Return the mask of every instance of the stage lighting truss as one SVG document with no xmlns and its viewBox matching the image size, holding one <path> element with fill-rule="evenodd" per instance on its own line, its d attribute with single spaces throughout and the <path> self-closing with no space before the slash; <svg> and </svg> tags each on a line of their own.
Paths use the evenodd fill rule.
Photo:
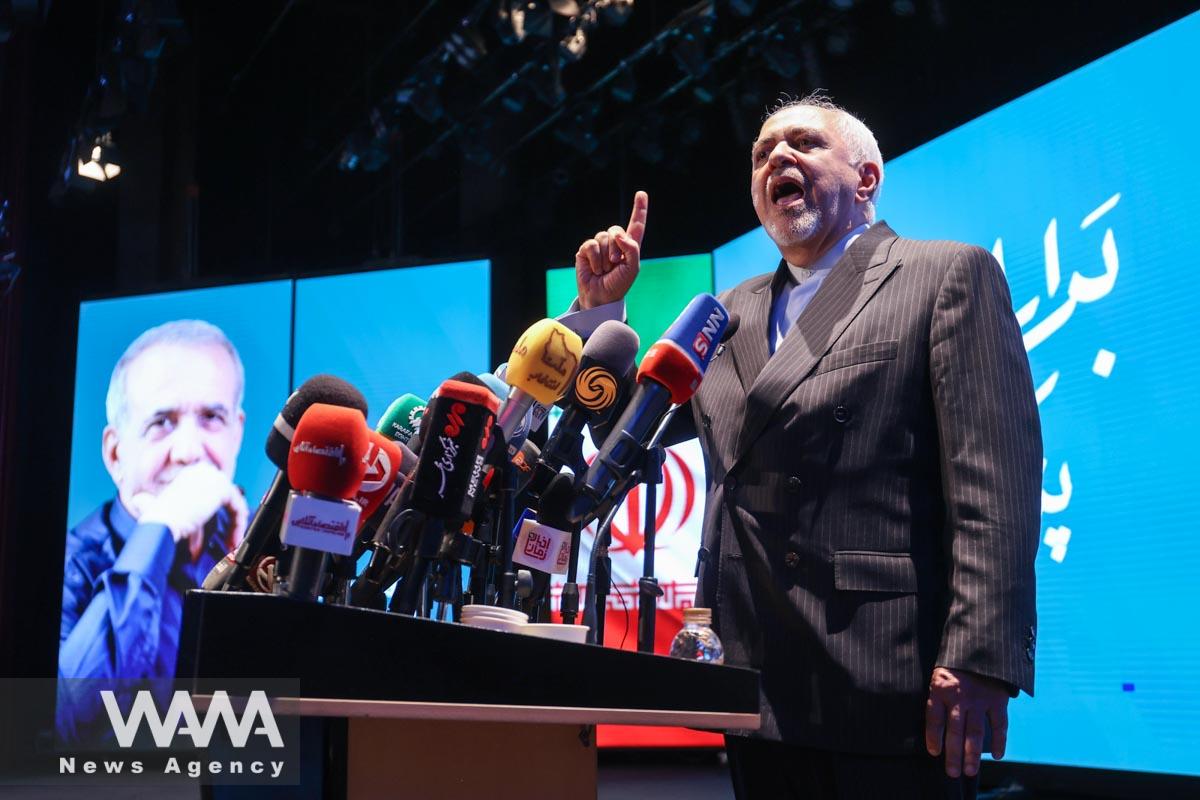
<svg viewBox="0 0 1200 800">
<path fill-rule="evenodd" d="M 797 19 L 787 19 L 767 30 L 764 34 L 760 49 L 763 59 L 772 71 L 784 78 L 794 78 L 802 71 L 804 57 L 795 44 L 802 41 L 801 22 Z"/>
<path fill-rule="evenodd" d="M 696 80 L 702 77 L 709 71 L 709 39 L 713 30 L 714 16 L 710 5 L 708 11 L 680 26 L 677 30 L 670 52 L 680 69 Z"/>
</svg>

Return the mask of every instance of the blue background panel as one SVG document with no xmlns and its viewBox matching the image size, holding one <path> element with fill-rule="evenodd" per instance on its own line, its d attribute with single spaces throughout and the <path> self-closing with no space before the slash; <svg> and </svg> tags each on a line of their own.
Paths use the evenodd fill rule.
<svg viewBox="0 0 1200 800">
<path fill-rule="evenodd" d="M 353 383 L 367 396 L 371 427 L 396 397 L 409 391 L 426 399 L 442 381 L 463 370 L 477 373 L 490 370 L 490 261 L 475 261 L 297 280 L 296 291 L 294 379 L 297 386 L 316 373 L 332 373 Z"/>
</svg>

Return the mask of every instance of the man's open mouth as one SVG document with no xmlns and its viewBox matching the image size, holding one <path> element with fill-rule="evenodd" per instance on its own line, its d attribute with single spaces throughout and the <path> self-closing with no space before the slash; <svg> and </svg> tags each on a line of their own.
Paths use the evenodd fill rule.
<svg viewBox="0 0 1200 800">
<path fill-rule="evenodd" d="M 796 179 L 788 177 L 782 177 L 772 181 L 771 197 L 772 203 L 778 206 L 790 206 L 803 200 L 805 193 L 803 185 Z"/>
</svg>

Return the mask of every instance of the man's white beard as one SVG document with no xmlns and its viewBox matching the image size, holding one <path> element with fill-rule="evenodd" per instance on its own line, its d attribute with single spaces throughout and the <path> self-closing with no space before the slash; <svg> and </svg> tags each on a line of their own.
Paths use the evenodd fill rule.
<svg viewBox="0 0 1200 800">
<path fill-rule="evenodd" d="M 820 228 L 823 216 L 820 209 L 810 206 L 806 204 L 798 213 L 790 214 L 782 220 L 777 217 L 769 220 L 767 224 L 767 231 L 773 241 L 780 247 L 787 247 L 799 245 L 813 237 Z"/>
</svg>

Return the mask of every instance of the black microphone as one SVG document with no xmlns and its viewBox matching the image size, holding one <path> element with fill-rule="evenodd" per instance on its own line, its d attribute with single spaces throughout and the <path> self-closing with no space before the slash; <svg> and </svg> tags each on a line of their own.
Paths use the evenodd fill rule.
<svg viewBox="0 0 1200 800">
<path fill-rule="evenodd" d="M 585 424 L 605 417 L 618 398 L 620 378 L 633 367 L 639 345 L 639 336 L 627 325 L 614 319 L 600 324 L 584 345 L 579 370 L 565 397 L 566 409 L 542 450 L 530 491 L 536 494 L 547 488 L 565 464 L 578 474 L 586 470 L 582 457 L 582 431 Z"/>
<path fill-rule="evenodd" d="M 278 537 L 286 503 L 292 487 L 287 478 L 287 462 L 295 429 L 307 408 L 316 403 L 354 408 L 367 415 L 367 401 L 360 391 L 343 379 L 331 375 L 319 374 L 308 379 L 289 397 L 273 424 L 266 441 L 266 456 L 278 467 L 278 472 L 263 497 L 241 543 L 236 549 L 218 562 L 206 577 L 201 588 L 207 590 L 244 590 L 247 576 L 261 555 L 278 553 L 279 547 Z"/>
<path fill-rule="evenodd" d="M 588 427 L 593 443 L 599 446 L 607 439 L 626 408 L 636 388 L 637 365 L 633 364 L 624 374 L 618 377 L 616 398 L 612 405 L 589 422 Z"/>
<path fill-rule="evenodd" d="M 527 520 L 519 534 L 512 562 L 530 568 L 533 578 L 533 589 L 523 608 L 532 618 L 547 595 L 552 574 L 567 574 L 571 551 L 578 546 L 573 539 L 574 527 L 569 518 L 569 512 L 574 496 L 572 478 L 565 474 L 557 474 L 551 478 L 538 504 L 536 523 Z"/>
<path fill-rule="evenodd" d="M 445 533 L 454 533 L 469 516 L 478 499 L 487 450 L 494 435 L 493 425 L 500 403 L 480 380 L 469 373 L 463 373 L 453 379 L 443 382 L 430 402 L 422 422 L 422 446 L 413 478 L 408 507 L 422 522 L 415 554 L 403 582 L 393 596 L 392 609 L 406 615 L 414 612 L 431 563 L 441 556 Z"/>
</svg>

